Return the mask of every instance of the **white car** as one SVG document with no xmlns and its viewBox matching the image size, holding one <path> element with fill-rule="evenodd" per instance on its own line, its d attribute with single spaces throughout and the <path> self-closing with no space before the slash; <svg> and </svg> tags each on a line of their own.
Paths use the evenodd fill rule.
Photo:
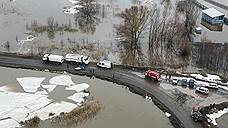
<svg viewBox="0 0 228 128">
<path fill-rule="evenodd" d="M 172 84 L 175 85 L 179 84 L 178 83 L 178 79 L 174 78 L 172 80 Z"/>
<path fill-rule="evenodd" d="M 217 89 L 218 89 L 218 85 L 214 83 L 209 83 L 209 84 L 208 88 Z"/>
<path fill-rule="evenodd" d="M 98 67 L 110 69 L 112 68 L 112 62 L 107 60 L 101 60 L 103 61 L 99 61 L 97 64 Z"/>
<path fill-rule="evenodd" d="M 196 92 L 199 92 L 204 94 L 207 95 L 209 94 L 209 92 L 208 88 L 202 87 L 197 87 L 196 90 Z"/>
</svg>

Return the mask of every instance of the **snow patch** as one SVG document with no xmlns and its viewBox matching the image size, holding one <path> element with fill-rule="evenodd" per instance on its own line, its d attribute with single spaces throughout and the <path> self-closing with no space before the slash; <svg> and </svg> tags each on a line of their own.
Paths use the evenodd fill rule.
<svg viewBox="0 0 228 128">
<path fill-rule="evenodd" d="M 208 118 L 208 122 L 214 124 L 212 125 L 217 125 L 216 119 L 227 113 L 228 113 L 228 108 L 224 108 L 223 110 L 219 110 L 219 111 L 212 114 L 206 114 L 206 115 L 209 119 Z"/>
<path fill-rule="evenodd" d="M 44 77 L 38 78 L 40 77 L 25 77 L 21 78 L 16 78 L 16 79 L 23 88 L 25 92 L 36 92 L 38 88 L 38 86 L 39 88 L 41 84 L 45 78 Z"/>
<path fill-rule="evenodd" d="M 74 4 L 78 4 L 80 2 L 77 0 L 67 0 L 71 3 Z"/>
<path fill-rule="evenodd" d="M 171 114 L 167 112 L 165 112 L 165 114 L 168 118 L 171 117 Z"/>
</svg>

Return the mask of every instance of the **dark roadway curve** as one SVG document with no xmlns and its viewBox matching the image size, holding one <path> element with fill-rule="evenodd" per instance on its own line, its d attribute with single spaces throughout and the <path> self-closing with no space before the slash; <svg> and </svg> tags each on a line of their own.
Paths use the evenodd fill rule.
<svg viewBox="0 0 228 128">
<path fill-rule="evenodd" d="M 62 65 L 58 65 L 48 64 L 43 63 L 41 59 L 27 58 L 22 57 L 18 56 L 10 56 L 0 55 L 0 66 L 7 67 L 28 69 L 41 70 L 41 71 L 47 69 L 50 71 L 66 71 L 72 74 L 81 75 L 91 76 L 90 70 L 93 68 L 95 71 L 95 77 L 98 78 L 114 82 L 118 84 L 122 84 L 126 86 L 133 92 L 138 94 L 142 96 L 146 95 L 152 97 L 153 101 L 161 110 L 165 112 L 169 112 L 172 116 L 169 118 L 174 127 L 179 128 L 199 128 L 203 126 L 198 123 L 196 123 L 191 119 L 190 114 L 190 110 L 187 109 L 187 110 L 180 106 L 176 104 L 175 100 L 170 97 L 165 93 L 161 91 L 158 90 L 156 86 L 152 86 L 156 84 L 155 83 L 148 81 L 130 74 L 126 68 L 119 66 L 113 66 L 113 68 L 109 70 L 107 69 L 96 68 L 96 67 L 95 63 L 92 63 L 87 66 L 85 70 L 81 71 L 75 71 L 74 69 L 75 65 L 72 65 L 64 63 Z"/>
</svg>

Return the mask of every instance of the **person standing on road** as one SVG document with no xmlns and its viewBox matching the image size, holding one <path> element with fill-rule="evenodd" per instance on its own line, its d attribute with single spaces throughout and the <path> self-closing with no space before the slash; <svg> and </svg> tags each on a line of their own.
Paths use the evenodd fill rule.
<svg viewBox="0 0 228 128">
<path fill-rule="evenodd" d="M 92 72 L 92 79 L 96 78 L 95 77 L 95 71 L 93 67 Z"/>
<path fill-rule="evenodd" d="M 95 71 L 93 67 L 92 69 L 90 69 L 91 76 L 90 79 L 94 79 L 95 77 Z"/>
</svg>

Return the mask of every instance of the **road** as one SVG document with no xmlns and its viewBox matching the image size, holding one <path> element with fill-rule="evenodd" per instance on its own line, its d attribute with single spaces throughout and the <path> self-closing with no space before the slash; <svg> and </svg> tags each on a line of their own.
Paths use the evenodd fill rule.
<svg viewBox="0 0 228 128">
<path fill-rule="evenodd" d="M 87 66 L 85 70 L 81 71 L 75 71 L 74 69 L 75 65 L 71 65 L 66 63 L 64 63 L 61 65 L 46 64 L 41 61 L 41 59 L 27 58 L 25 58 L 17 56 L 9 56 L 1 55 L 0 53 L 0 66 L 16 68 L 32 69 L 37 70 L 43 70 L 47 69 L 50 71 L 66 71 L 73 74 L 91 76 L 91 72 L 90 74 L 91 69 L 94 69 L 95 73 L 95 77 L 98 78 L 110 81 L 127 86 L 133 92 L 138 94 L 142 96 L 146 95 L 152 97 L 152 98 L 154 102 L 162 111 L 170 113 L 172 115 L 170 118 L 171 123 L 177 128 L 198 128 L 202 127 L 202 125 L 193 121 L 190 116 L 190 110 L 187 110 L 182 107 L 177 105 L 175 100 L 170 97 L 165 93 L 161 91 L 155 86 L 156 84 L 150 81 L 148 81 L 139 77 L 134 76 L 134 75 L 129 73 L 129 69 L 125 67 L 121 66 L 115 66 L 114 65 L 112 69 L 105 69 L 97 68 L 95 64 L 96 63 L 92 63 Z"/>
</svg>

